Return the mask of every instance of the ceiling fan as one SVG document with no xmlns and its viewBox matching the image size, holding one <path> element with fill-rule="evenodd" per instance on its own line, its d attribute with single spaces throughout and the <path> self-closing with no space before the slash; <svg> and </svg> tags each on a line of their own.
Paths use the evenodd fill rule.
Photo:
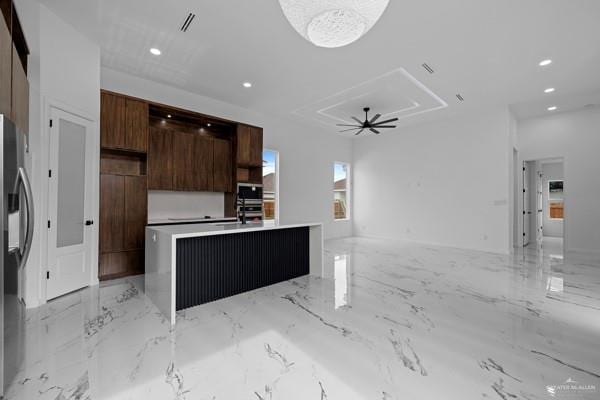
<svg viewBox="0 0 600 400">
<path fill-rule="evenodd" d="M 376 122 L 381 116 L 381 114 L 377 114 L 369 120 L 368 115 L 370 110 L 369 106 L 364 108 L 365 116 L 365 121 L 361 122 L 358 118 L 354 117 L 350 117 L 358 124 L 338 124 L 335 126 L 346 127 L 353 127 L 349 129 L 345 129 L 339 132 L 344 132 L 356 130 L 358 131 L 354 135 L 358 135 L 366 129 L 368 129 L 376 134 L 380 134 L 379 128 L 396 128 L 396 125 L 385 125 L 398 120 L 398 118 L 394 118 L 378 122 Z"/>
</svg>

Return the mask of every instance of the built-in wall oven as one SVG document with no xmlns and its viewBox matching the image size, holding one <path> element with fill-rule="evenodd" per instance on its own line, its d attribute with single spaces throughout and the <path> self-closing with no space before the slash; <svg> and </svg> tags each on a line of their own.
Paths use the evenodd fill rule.
<svg viewBox="0 0 600 400">
<path fill-rule="evenodd" d="M 239 218 L 241 219 L 245 216 L 247 220 L 263 220 L 263 184 L 242 183 L 238 183 L 237 190 L 237 209 Z"/>
</svg>

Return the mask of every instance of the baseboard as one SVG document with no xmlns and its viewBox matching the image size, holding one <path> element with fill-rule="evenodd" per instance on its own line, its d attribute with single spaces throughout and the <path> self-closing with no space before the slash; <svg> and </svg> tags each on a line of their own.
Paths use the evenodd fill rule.
<svg viewBox="0 0 600 400">
<path fill-rule="evenodd" d="M 443 247 L 451 249 L 464 250 L 468 250 L 480 252 L 493 254 L 508 255 L 512 254 L 511 250 L 507 249 L 505 250 L 501 250 L 489 248 L 478 248 L 445 243 L 431 242 L 412 240 L 403 239 L 401 238 L 359 234 L 355 234 L 353 237 L 372 239 L 386 240 L 391 241 L 395 241 L 407 243 L 411 243 L 426 246 L 432 246 Z"/>
<path fill-rule="evenodd" d="M 572 259 L 579 259 L 577 260 L 596 262 L 600 264 L 600 250 L 592 249 L 569 248 L 565 252 L 566 256 Z"/>
</svg>

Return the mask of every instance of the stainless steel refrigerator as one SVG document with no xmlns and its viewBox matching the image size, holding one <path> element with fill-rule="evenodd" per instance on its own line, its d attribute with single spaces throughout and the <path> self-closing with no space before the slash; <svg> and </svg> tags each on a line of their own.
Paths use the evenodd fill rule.
<svg viewBox="0 0 600 400">
<path fill-rule="evenodd" d="M 0 209 L 2 213 L 0 220 L 0 241 L 3 246 L 3 255 L 0 259 L 0 322 L 1 326 L 0 365 L 0 397 L 2 397 L 18 371 L 24 355 L 24 307 L 22 295 L 24 275 L 23 271 L 31 248 L 34 227 L 33 200 L 31 188 L 24 164 L 26 145 L 25 135 L 19 132 L 14 123 L 5 116 L 0 114 L 0 181 L 2 189 L 0 200 Z"/>
</svg>

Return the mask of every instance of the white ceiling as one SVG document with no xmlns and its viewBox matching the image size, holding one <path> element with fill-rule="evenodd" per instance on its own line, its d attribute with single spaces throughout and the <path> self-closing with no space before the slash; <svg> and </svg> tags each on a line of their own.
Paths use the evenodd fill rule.
<svg viewBox="0 0 600 400">
<path fill-rule="evenodd" d="M 600 101 L 600 0 L 392 0 L 379 22 L 360 40 L 348 46 L 335 49 L 319 48 L 306 41 L 291 27 L 276 1 L 120 0 L 42 0 L 48 7 L 101 45 L 104 66 L 186 89 L 197 93 L 256 110 L 309 121 L 311 117 L 297 112 L 354 87 L 401 68 L 448 104 L 446 108 L 416 115 L 403 121 L 417 122 L 494 105 L 509 105 L 520 119 L 547 113 L 548 105 L 556 105 L 561 110 L 580 108 Z M 178 30 L 190 11 L 197 16 L 186 34 Z M 347 116 L 362 114 L 356 103 L 348 102 Z M 538 61 L 550 57 L 554 62 L 547 68 L 538 67 Z M 148 51 L 151 46 L 162 50 L 161 57 L 152 56 Z M 420 66 L 425 62 L 436 71 L 430 75 Z M 543 94 L 546 87 L 556 87 L 554 94 Z M 251 90 L 241 87 L 246 80 L 253 83 Z M 455 97 L 458 92 L 466 99 L 461 103 Z M 390 95 L 383 93 L 380 102 Z"/>
</svg>

